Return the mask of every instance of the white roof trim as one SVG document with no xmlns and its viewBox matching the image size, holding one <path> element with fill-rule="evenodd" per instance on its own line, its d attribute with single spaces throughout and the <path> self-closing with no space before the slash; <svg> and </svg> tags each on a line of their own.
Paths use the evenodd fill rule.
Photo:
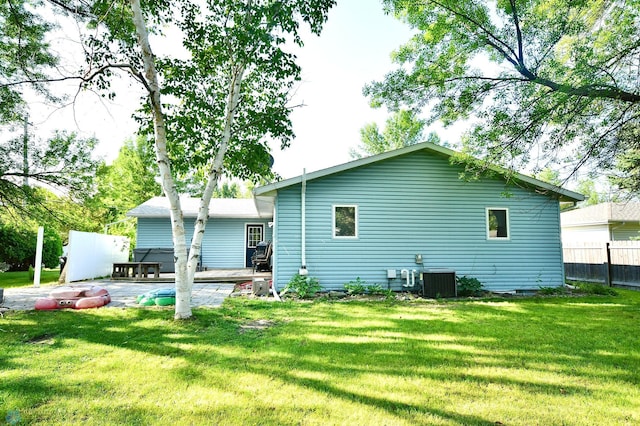
<svg viewBox="0 0 640 426">
<path fill-rule="evenodd" d="M 210 203 L 209 208 L 209 218 L 228 218 L 251 219 L 258 219 L 263 218 L 268 219 L 272 217 L 272 211 L 265 214 L 261 214 L 256 207 L 253 199 L 235 199 L 213 198 Z M 167 197 L 155 197 L 127 212 L 127 216 L 142 218 L 166 218 L 170 217 L 170 205 Z M 198 212 L 201 200 L 199 198 L 181 197 L 180 202 L 184 218 L 193 218 L 197 217 Z"/>
<path fill-rule="evenodd" d="M 399 156 L 422 150 L 428 150 L 449 157 L 453 156 L 456 152 L 447 148 L 427 142 L 424 142 L 399 149 L 345 163 L 335 166 L 306 174 L 307 181 L 327 176 Z M 535 187 L 558 195 L 560 200 L 567 201 L 580 201 L 584 200 L 584 195 L 564 189 L 528 176 L 518 173 L 513 173 L 513 179 Z M 254 189 L 254 196 L 275 196 L 278 190 L 297 184 L 302 183 L 302 176 L 296 177 L 265 185 Z M 504 169 L 497 166 L 489 166 L 491 170 L 498 173 L 503 176 L 511 173 Z"/>
</svg>

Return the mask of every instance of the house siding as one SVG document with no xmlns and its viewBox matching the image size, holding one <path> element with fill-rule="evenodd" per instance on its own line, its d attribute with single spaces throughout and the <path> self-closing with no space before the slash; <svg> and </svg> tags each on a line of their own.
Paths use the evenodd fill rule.
<svg viewBox="0 0 640 426">
<path fill-rule="evenodd" d="M 272 229 L 268 225 L 268 221 L 249 219 L 210 218 L 207 224 L 202 243 L 201 266 L 211 268 L 244 268 L 246 255 L 245 242 L 245 224 L 263 224 L 265 229 L 265 240 L 272 240 Z M 173 247 L 170 218 L 138 218 L 137 235 L 137 241 L 136 248 L 164 248 Z M 189 243 L 193 234 L 195 220 L 191 218 L 185 218 L 185 228 L 186 242 Z"/>
<path fill-rule="evenodd" d="M 344 289 L 344 284 L 359 277 L 368 283 L 387 286 L 386 269 L 397 269 L 398 278 L 402 269 L 421 271 L 433 268 L 451 268 L 460 276 L 465 275 L 478 278 L 487 288 L 501 291 L 560 285 L 564 280 L 559 225 L 559 203 L 549 197 L 530 190 L 506 185 L 503 179 L 486 179 L 470 182 L 459 179 L 460 167 L 450 165 L 446 157 L 423 151 L 408 154 L 309 181 L 306 187 L 306 256 L 309 275 L 318 278 L 324 289 Z M 277 211 L 275 249 L 277 258 L 275 276 L 278 288 L 284 286 L 301 265 L 300 184 L 279 190 L 276 202 Z M 332 239 L 332 204 L 358 205 L 358 239 Z M 508 240 L 487 240 L 486 207 L 509 209 L 510 236 Z M 394 290 L 403 290 L 400 278 L 389 283 Z M 423 255 L 423 265 L 415 264 L 415 254 Z"/>
</svg>

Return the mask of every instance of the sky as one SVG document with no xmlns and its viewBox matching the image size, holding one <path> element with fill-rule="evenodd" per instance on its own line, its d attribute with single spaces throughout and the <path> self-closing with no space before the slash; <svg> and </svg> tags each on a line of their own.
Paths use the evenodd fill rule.
<svg viewBox="0 0 640 426">
<path fill-rule="evenodd" d="M 304 47 L 297 51 L 298 63 L 302 68 L 303 78 L 292 101 L 293 106 L 302 103 L 306 106 L 294 109 L 291 116 L 296 137 L 289 148 L 281 152 L 278 142 L 271 145 L 274 158 L 273 170 L 284 178 L 300 175 L 304 169 L 309 172 L 350 161 L 349 149 L 357 147 L 360 141 L 360 129 L 367 123 L 376 122 L 382 127 L 389 114 L 385 108 L 372 109 L 362 93 L 363 86 L 369 82 L 381 79 L 394 68 L 390 58 L 391 52 L 410 39 L 411 33 L 409 26 L 384 13 L 379 0 L 338 0 L 338 4 L 331 10 L 323 31 L 319 37 L 307 32 L 303 34 Z M 96 136 L 101 143 L 95 153 L 110 161 L 115 158 L 124 140 L 133 137 L 138 126 L 131 117 L 143 92 L 135 83 L 123 80 L 114 82 L 115 100 L 108 100 L 95 93 L 83 92 L 76 97 L 74 105 L 62 109 L 50 110 L 34 104 L 30 120 L 33 127 L 43 132 L 62 127 L 78 132 L 80 136 Z M 67 62 L 66 67 L 72 70 L 75 64 Z"/>
<path fill-rule="evenodd" d="M 302 174 L 303 168 L 312 171 L 350 161 L 349 149 L 357 147 L 360 141 L 360 130 L 366 123 L 375 122 L 382 126 L 388 114 L 385 108 L 372 109 L 367 98 L 363 97 L 362 90 L 366 83 L 383 78 L 385 74 L 394 68 L 390 58 L 391 52 L 410 39 L 411 33 L 409 27 L 391 16 L 385 15 L 379 0 L 339 0 L 338 5 L 330 11 L 328 20 L 320 36 L 305 37 L 305 44 L 298 54 L 299 62 L 303 70 L 303 80 L 295 98 L 307 105 L 292 112 L 292 119 L 296 138 L 285 152 L 274 149 L 274 170 L 285 178 Z"/>
</svg>

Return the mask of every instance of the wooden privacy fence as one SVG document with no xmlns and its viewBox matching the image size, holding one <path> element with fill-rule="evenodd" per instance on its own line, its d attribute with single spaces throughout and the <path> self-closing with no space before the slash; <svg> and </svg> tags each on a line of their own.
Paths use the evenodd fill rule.
<svg viewBox="0 0 640 426">
<path fill-rule="evenodd" d="M 619 286 L 640 288 L 640 241 L 611 241 L 606 243 L 596 242 L 570 243 L 563 245 L 563 253 L 566 279 L 573 280 L 603 283 L 610 286 L 614 285 Z"/>
</svg>

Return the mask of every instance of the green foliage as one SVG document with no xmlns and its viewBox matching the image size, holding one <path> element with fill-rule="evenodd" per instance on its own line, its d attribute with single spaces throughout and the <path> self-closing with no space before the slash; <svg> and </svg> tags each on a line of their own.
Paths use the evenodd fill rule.
<svg viewBox="0 0 640 426">
<path fill-rule="evenodd" d="M 42 261 L 46 268 L 55 268 L 59 266 L 60 258 L 62 254 L 62 240 L 56 231 L 48 227 L 44 227 Z"/>
<path fill-rule="evenodd" d="M 587 206 L 594 205 L 608 201 L 608 197 L 604 194 L 599 193 L 596 188 L 595 182 L 593 180 L 585 178 L 586 179 L 581 179 L 578 183 L 577 192 L 581 193 L 586 197 L 585 201 L 581 202 L 579 206 Z"/>
<path fill-rule="evenodd" d="M 474 296 L 478 296 L 482 294 L 483 290 L 483 285 L 478 279 L 474 277 L 460 276 L 456 276 L 457 288 L 457 295 L 463 297 Z"/>
<path fill-rule="evenodd" d="M 152 141 L 138 136 L 135 141 L 126 140 L 121 148 L 117 157 L 110 166 L 103 166 L 96 177 L 96 194 L 84 202 L 96 216 L 100 231 L 107 224 L 109 234 L 128 236 L 134 248 L 136 233 L 135 222 L 126 216 L 126 212 L 151 198 L 163 194 L 160 186 L 156 181 L 157 169 Z"/>
<path fill-rule="evenodd" d="M 367 288 L 367 293 L 368 293 L 372 295 L 380 295 L 384 296 L 388 300 L 393 299 L 395 298 L 395 294 L 392 289 L 384 288 L 379 284 L 374 284 L 372 285 L 368 285 Z"/>
<path fill-rule="evenodd" d="M 350 150 L 350 155 L 354 158 L 360 158 L 366 156 L 377 154 L 415 144 L 423 141 L 424 137 L 424 129 L 426 125 L 426 121 L 418 118 L 415 112 L 407 110 L 399 110 L 386 120 L 385 128 L 381 133 L 376 123 L 371 123 L 367 124 L 360 130 L 361 142 L 358 148 Z M 431 134 L 432 141 L 438 137 Z"/>
<path fill-rule="evenodd" d="M 350 295 L 351 294 L 356 295 L 360 294 L 364 294 L 366 291 L 365 282 L 360 279 L 360 277 L 357 277 L 356 280 L 351 281 L 348 283 L 344 285 L 344 287 Z"/>
<path fill-rule="evenodd" d="M 624 129 L 619 133 L 618 138 L 625 149 L 616 157 L 616 171 L 610 178 L 612 184 L 632 194 L 636 194 L 640 193 L 640 126 L 634 125 L 624 126 Z"/>
<path fill-rule="evenodd" d="M 365 281 L 361 280 L 361 278 L 357 276 L 356 280 L 351 281 L 343 286 L 349 295 L 361 295 L 365 294 L 386 296 L 384 298 L 390 299 L 395 297 L 395 293 L 391 290 L 382 287 L 382 285 L 378 284 L 367 285 Z"/>
<path fill-rule="evenodd" d="M 297 294 L 298 297 L 304 299 L 312 297 L 322 289 L 317 279 L 313 277 L 305 276 L 299 274 L 295 274 L 289 282 L 284 288 L 283 293 L 286 293 L 290 291 Z"/>
<path fill-rule="evenodd" d="M 80 138 L 74 133 L 58 132 L 46 141 L 31 139 L 27 140 L 28 170 L 24 169 L 23 153 L 24 143 L 22 137 L 6 140 L 0 140 L 0 201 L 4 207 L 32 216 L 37 208 L 43 209 L 41 199 L 42 190 L 23 186 L 23 178 L 26 174 L 29 179 L 30 184 L 55 188 L 78 198 L 85 196 L 90 193 L 94 176 L 100 163 L 91 157 L 98 140 L 92 138 L 86 139 Z"/>
<path fill-rule="evenodd" d="M 213 198 L 241 198 L 240 187 L 237 182 L 223 182 L 222 185 L 219 185 L 214 192 Z"/>
<path fill-rule="evenodd" d="M 394 53 L 393 58 L 398 66 L 381 81 L 369 83 L 364 90 L 374 107 L 385 106 L 395 111 L 403 108 L 427 110 L 429 122 L 440 120 L 445 126 L 469 123 L 470 129 L 464 141 L 469 154 L 503 166 L 521 169 L 527 164 L 534 164 L 538 170 L 553 166 L 570 171 L 588 165 L 601 172 L 613 166 L 616 157 L 640 147 L 634 134 L 640 126 L 640 82 L 637 77 L 640 31 L 640 6 L 637 1 L 617 2 L 560 0 L 552 2 L 547 0 L 486 2 L 385 0 L 384 4 L 388 11 L 412 27 L 417 34 Z M 626 175 L 631 174 L 636 167 L 632 162 L 627 164 Z"/>
<path fill-rule="evenodd" d="M 10 266 L 10 271 L 27 270 L 29 266 L 34 263 L 36 242 L 36 234 L 27 229 L 0 223 L 0 240 L 2 243 L 0 246 L 0 260 L 6 263 Z"/>
<path fill-rule="evenodd" d="M 10 267 L 10 271 L 23 271 L 27 270 L 29 266 L 35 264 L 35 260 L 37 240 L 37 228 L 25 226 L 19 226 L 15 224 L 4 224 L 0 221 L 0 240 L 2 243 L 0 246 L 0 261 L 7 263 Z M 55 230 L 45 227 L 44 232 L 42 260 L 46 267 L 53 268 L 59 265 L 59 257 L 62 252 L 62 245 L 60 237 Z"/>
<path fill-rule="evenodd" d="M 186 1 L 177 4 L 179 18 L 173 22 L 184 35 L 183 45 L 190 54 L 188 59 L 169 57 L 157 57 L 157 68 L 163 79 L 163 95 L 181 100 L 167 105 L 165 111 L 170 155 L 172 167 L 179 179 L 200 182 L 206 179 L 211 171 L 211 164 L 227 134 L 231 133 L 224 159 L 224 172 L 226 176 L 255 181 L 272 177 L 269 141 L 278 140 L 282 148 L 288 146 L 294 136 L 290 117 L 290 92 L 300 79 L 300 68 L 295 61 L 295 55 L 287 51 L 287 43 L 303 44 L 299 32 L 301 23 L 307 23 L 314 34 L 319 33 L 335 0 L 325 0 L 274 2 L 251 2 L 231 0 L 206 3 Z M 241 99 L 229 122 L 229 83 L 240 78 Z M 145 132 L 152 135 L 152 125 L 149 114 L 139 116 Z"/>
<path fill-rule="evenodd" d="M 24 104 L 22 93 L 18 86 L 7 84 L 16 81 L 35 80 L 43 78 L 59 61 L 50 50 L 47 35 L 54 25 L 44 20 L 34 11 L 33 2 L 22 1 L 0 2 L 0 31 L 2 66 L 0 66 L 0 125 L 21 120 Z M 47 94 L 44 85 L 38 85 L 33 88 L 42 93 Z"/>
<path fill-rule="evenodd" d="M 573 284 L 577 287 L 578 292 L 590 295 L 598 295 L 615 296 L 619 293 L 614 289 L 610 287 L 601 284 L 584 282 L 577 282 Z"/>
<path fill-rule="evenodd" d="M 567 293 L 567 289 L 563 286 L 553 287 L 540 286 L 538 290 L 538 294 L 543 295 L 562 295 Z"/>
<path fill-rule="evenodd" d="M 561 186 L 562 182 L 558 171 L 549 168 L 545 168 L 538 173 L 533 177 L 540 180 L 551 184 L 557 186 Z"/>
</svg>

